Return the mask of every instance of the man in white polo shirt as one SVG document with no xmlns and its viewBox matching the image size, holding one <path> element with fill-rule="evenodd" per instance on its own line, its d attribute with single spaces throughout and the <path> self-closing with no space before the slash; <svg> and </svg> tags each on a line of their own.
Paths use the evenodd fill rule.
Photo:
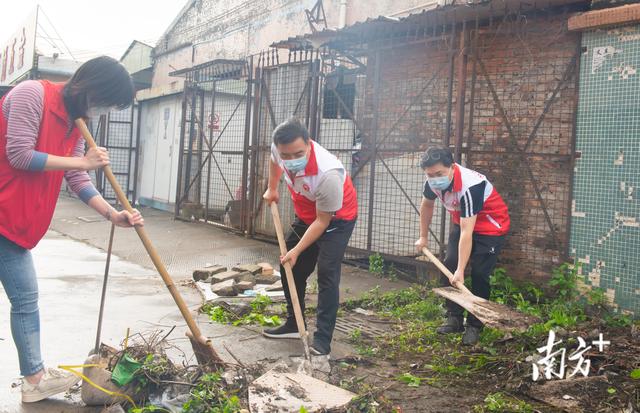
<svg viewBox="0 0 640 413">
<path fill-rule="evenodd" d="M 318 285 L 319 289 L 316 330 L 310 352 L 316 355 L 329 355 L 339 302 L 339 288 L 342 260 L 357 218 L 357 195 L 351 180 L 341 161 L 317 143 L 310 139 L 308 129 L 298 120 L 293 118 L 281 124 L 274 130 L 268 188 L 263 197 L 268 204 L 279 201 L 278 184 L 283 175 L 293 201 L 296 218 L 286 240 L 288 254 L 281 258 L 281 263 L 291 262 L 298 296 L 304 314 L 304 300 L 307 281 L 317 264 Z M 299 338 L 286 277 L 282 277 L 288 312 L 287 321 L 280 327 L 264 330 L 263 334 L 270 338 Z M 281 275 L 285 271 L 281 266 Z"/>
<path fill-rule="evenodd" d="M 454 275 L 454 281 L 464 281 L 464 272 L 469 261 L 471 265 L 472 293 L 487 300 L 490 296 L 490 278 L 510 227 L 510 220 L 507 206 L 497 191 L 484 175 L 455 163 L 450 149 L 434 147 L 427 150 L 421 161 L 421 166 L 426 175 L 423 191 L 423 198 L 420 210 L 420 237 L 415 244 L 420 252 L 427 244 L 428 229 L 432 219 L 435 199 L 438 198 L 451 215 L 452 223 L 444 264 Z M 463 325 L 463 308 L 451 301 L 447 300 L 447 321 L 437 331 L 443 334 L 455 333 L 465 331 L 462 340 L 464 345 L 473 345 L 478 341 L 482 323 L 472 314 L 468 313 L 466 330 Z M 450 282 L 443 275 L 440 282 L 445 286 Z"/>
</svg>

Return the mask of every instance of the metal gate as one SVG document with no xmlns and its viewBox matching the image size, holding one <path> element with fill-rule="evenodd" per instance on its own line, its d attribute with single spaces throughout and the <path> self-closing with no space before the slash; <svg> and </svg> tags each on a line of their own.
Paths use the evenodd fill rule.
<svg viewBox="0 0 640 413">
<path fill-rule="evenodd" d="M 107 149 L 109 153 L 112 172 L 131 203 L 135 204 L 137 196 L 138 153 L 139 143 L 139 106 L 135 104 L 125 109 L 111 112 L 105 116 L 101 116 L 96 125 L 96 130 L 94 134 L 97 138 L 97 144 Z M 116 203 L 116 195 L 101 169 L 95 171 L 96 187 L 106 201 Z"/>
<path fill-rule="evenodd" d="M 548 277 L 554 267 L 569 259 L 568 242 L 572 190 L 577 100 L 578 60 L 581 52 L 578 35 L 566 31 L 567 11 L 527 20 L 527 16 L 515 13 L 506 15 L 481 31 L 477 30 L 468 38 L 470 73 L 468 88 L 469 105 L 462 151 L 469 166 L 489 176 L 509 206 L 511 221 L 511 229 L 506 250 L 501 256 L 501 264 L 521 277 Z"/>
<path fill-rule="evenodd" d="M 317 137 L 318 74 L 319 63 L 317 51 L 297 51 L 289 53 L 285 63 L 280 64 L 280 51 L 272 50 L 258 56 L 256 75 L 256 87 L 254 121 L 252 125 L 255 159 L 251 173 L 251 203 L 249 212 L 253 226 L 250 233 L 271 237 L 275 236 L 275 230 L 268 208 L 264 208 L 262 195 L 267 188 L 273 129 L 280 123 L 293 116 L 300 118 L 307 125 L 313 138 Z M 283 224 L 287 228 L 294 218 L 293 208 L 290 202 L 280 202 L 279 206 Z M 282 184 L 279 188 L 281 199 L 286 200 L 289 196 L 286 186 Z"/>
<path fill-rule="evenodd" d="M 244 232 L 247 227 L 246 213 L 248 201 L 248 173 L 251 154 L 247 149 L 249 145 L 252 95 L 252 73 L 250 61 L 216 60 L 199 66 L 171 73 L 175 76 L 185 76 L 185 88 L 182 112 L 178 185 L 175 215 L 180 218 L 205 222 Z"/>
</svg>

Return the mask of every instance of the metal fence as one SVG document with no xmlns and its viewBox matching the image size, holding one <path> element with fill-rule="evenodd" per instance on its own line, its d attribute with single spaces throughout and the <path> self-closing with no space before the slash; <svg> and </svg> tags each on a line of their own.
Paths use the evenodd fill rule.
<svg viewBox="0 0 640 413">
<path fill-rule="evenodd" d="M 200 66 L 176 73 L 186 77 L 181 126 L 178 190 L 176 204 L 176 215 L 186 219 L 194 219 L 242 231 L 247 227 L 246 214 L 242 213 L 248 206 L 249 130 L 248 126 L 251 110 L 252 80 L 248 61 L 217 60 Z"/>
<path fill-rule="evenodd" d="M 93 119 L 90 124 L 98 145 L 107 149 L 110 156 L 110 166 L 118 182 L 132 204 L 137 201 L 137 183 L 138 163 L 139 133 L 138 129 L 139 121 L 139 108 L 136 103 L 131 106 L 122 110 L 113 111 L 108 114 L 97 119 Z M 96 184 L 96 188 L 109 203 L 116 203 L 116 194 L 100 168 L 93 173 Z"/>
<path fill-rule="evenodd" d="M 375 33 L 361 38 L 352 34 L 319 51 L 303 45 L 289 50 L 274 49 L 239 62 L 215 61 L 173 74 L 186 77 L 182 121 L 180 171 L 176 216 L 216 223 L 251 235 L 272 237 L 276 235 L 260 197 L 266 189 L 272 132 L 276 125 L 294 115 L 304 121 L 317 141 L 341 159 L 352 176 L 358 194 L 359 220 L 349 246 L 350 257 L 365 258 L 375 251 L 402 264 L 418 265 L 413 244 L 419 233 L 418 213 L 425 177 L 418 164 L 424 150 L 432 145 L 451 146 L 460 162 L 487 175 L 509 204 L 513 230 L 502 261 L 520 276 L 542 276 L 567 257 L 573 154 L 578 38 L 565 30 L 566 15 L 557 12 L 529 15 L 516 12 L 496 18 L 447 21 L 428 18 L 385 32 L 376 25 Z M 430 248 L 438 254 L 445 250 L 449 226 L 448 214 L 438 208 L 431 225 Z M 279 204 L 285 226 L 293 219 L 291 202 L 285 201 Z M 285 186 L 281 185 L 281 199 L 289 199 Z"/>
</svg>

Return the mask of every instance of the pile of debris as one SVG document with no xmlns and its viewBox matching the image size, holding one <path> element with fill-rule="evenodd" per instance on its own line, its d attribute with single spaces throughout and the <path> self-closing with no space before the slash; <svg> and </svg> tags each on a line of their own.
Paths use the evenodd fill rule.
<svg viewBox="0 0 640 413">
<path fill-rule="evenodd" d="M 255 285 L 265 285 L 264 290 L 268 292 L 281 291 L 283 288 L 279 274 L 276 273 L 271 265 L 265 262 L 256 264 L 246 264 L 234 266 L 230 270 L 226 267 L 219 265 L 208 266 L 202 269 L 198 269 L 193 272 L 193 279 L 197 282 L 210 282 L 211 286 L 211 291 L 218 296 L 231 297 L 241 294 L 250 296 L 254 294 Z"/>
</svg>

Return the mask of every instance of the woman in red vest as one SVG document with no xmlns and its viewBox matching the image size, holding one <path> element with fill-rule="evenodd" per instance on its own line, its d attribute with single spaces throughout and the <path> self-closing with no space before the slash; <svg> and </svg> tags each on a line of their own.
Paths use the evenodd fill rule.
<svg viewBox="0 0 640 413">
<path fill-rule="evenodd" d="M 46 81 L 26 81 L 21 83 L 0 100 L 0 280 L 11 303 L 11 331 L 18 353 L 21 373 L 24 377 L 22 385 L 22 402 L 35 402 L 67 390 L 77 382 L 76 377 L 57 369 L 45 367 L 41 358 L 37 279 L 30 252 L 45 234 L 50 224 L 61 187 L 62 179 L 66 179 L 71 189 L 87 204 L 115 225 L 126 227 L 144 224 L 139 212 L 117 211 L 100 196 L 92 184 L 87 171 L 97 169 L 109 164 L 109 156 L 104 148 L 90 149 L 85 155 L 84 142 L 74 124 L 74 119 L 91 117 L 105 113 L 114 108 L 126 108 L 132 103 L 134 95 L 132 80 L 124 67 L 110 57 L 98 57 L 83 64 L 66 84 L 59 84 Z"/>
</svg>

